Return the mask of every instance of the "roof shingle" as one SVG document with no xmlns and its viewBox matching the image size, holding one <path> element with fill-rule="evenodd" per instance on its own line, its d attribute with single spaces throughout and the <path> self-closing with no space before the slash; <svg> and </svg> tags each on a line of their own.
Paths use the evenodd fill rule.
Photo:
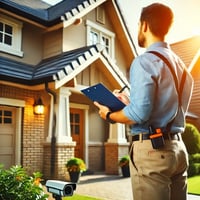
<svg viewBox="0 0 200 200">
<path fill-rule="evenodd" d="M 29 85 L 33 85 L 51 81 L 58 80 L 61 78 L 60 75 L 62 71 L 66 77 L 68 74 L 76 69 L 74 63 L 76 63 L 76 67 L 79 67 L 91 57 L 92 57 L 94 53 L 99 53 L 102 49 L 95 45 L 91 45 L 93 46 L 88 46 L 77 49 L 63 53 L 57 56 L 52 57 L 44 60 L 42 62 L 35 66 L 26 64 L 21 62 L 14 61 L 7 58 L 1 57 L 0 58 L 0 76 L 1 80 L 8 80 L 12 82 L 16 82 L 25 84 Z M 90 56 L 87 55 L 89 54 Z"/>
<path fill-rule="evenodd" d="M 171 44 L 171 47 L 174 52 L 180 57 L 187 67 L 190 65 L 193 59 L 198 52 L 200 48 L 200 36 L 196 36 L 191 38 L 175 43 Z"/>
</svg>

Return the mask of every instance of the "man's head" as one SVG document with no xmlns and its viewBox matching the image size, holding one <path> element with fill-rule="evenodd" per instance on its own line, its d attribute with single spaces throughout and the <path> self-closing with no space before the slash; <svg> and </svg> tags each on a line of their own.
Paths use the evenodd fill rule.
<svg viewBox="0 0 200 200">
<path fill-rule="evenodd" d="M 148 27 L 151 32 L 154 36 L 163 40 L 166 34 L 168 33 L 169 29 L 170 28 L 173 21 L 173 13 L 171 9 L 167 6 L 159 3 L 155 3 L 143 8 L 141 13 L 140 20 L 140 27 L 139 31 L 138 36 L 138 42 L 141 47 L 144 47 L 146 39 L 142 32 L 142 27 L 141 27 L 143 24 L 147 24 Z"/>
</svg>

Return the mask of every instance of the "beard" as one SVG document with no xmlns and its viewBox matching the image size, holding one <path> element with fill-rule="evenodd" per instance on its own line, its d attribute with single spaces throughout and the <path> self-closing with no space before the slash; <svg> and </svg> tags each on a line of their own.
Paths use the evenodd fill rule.
<svg viewBox="0 0 200 200">
<path fill-rule="evenodd" d="M 145 48 L 145 44 L 146 40 L 144 34 L 140 31 L 139 30 L 138 37 L 138 45 L 143 48 L 144 46 Z"/>
</svg>

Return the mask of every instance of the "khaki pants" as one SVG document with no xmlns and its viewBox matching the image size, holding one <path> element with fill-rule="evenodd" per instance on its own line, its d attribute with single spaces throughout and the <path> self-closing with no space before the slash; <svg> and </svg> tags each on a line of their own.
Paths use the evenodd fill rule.
<svg viewBox="0 0 200 200">
<path fill-rule="evenodd" d="M 188 157 L 186 149 L 184 144 L 181 139 L 179 140 L 165 140 L 166 143 L 164 148 L 161 150 L 157 150 L 153 149 L 150 140 L 137 141 L 133 142 L 130 153 L 131 158 L 130 167 L 132 186 L 134 200 L 187 200 L 187 177 Z"/>
</svg>

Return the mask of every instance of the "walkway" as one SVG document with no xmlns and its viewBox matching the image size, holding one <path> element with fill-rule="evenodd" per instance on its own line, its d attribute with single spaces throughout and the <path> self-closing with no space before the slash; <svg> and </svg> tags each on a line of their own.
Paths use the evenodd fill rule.
<svg viewBox="0 0 200 200">
<path fill-rule="evenodd" d="M 80 181 L 77 185 L 77 190 L 73 193 L 83 195 L 95 197 L 104 200 L 133 200 L 132 198 L 131 185 L 130 178 L 124 178 L 120 176 L 115 176 L 100 174 L 96 174 L 92 175 L 85 175 L 80 177 Z M 200 200 L 200 196 L 192 195 L 188 195 L 188 200 Z"/>
</svg>

